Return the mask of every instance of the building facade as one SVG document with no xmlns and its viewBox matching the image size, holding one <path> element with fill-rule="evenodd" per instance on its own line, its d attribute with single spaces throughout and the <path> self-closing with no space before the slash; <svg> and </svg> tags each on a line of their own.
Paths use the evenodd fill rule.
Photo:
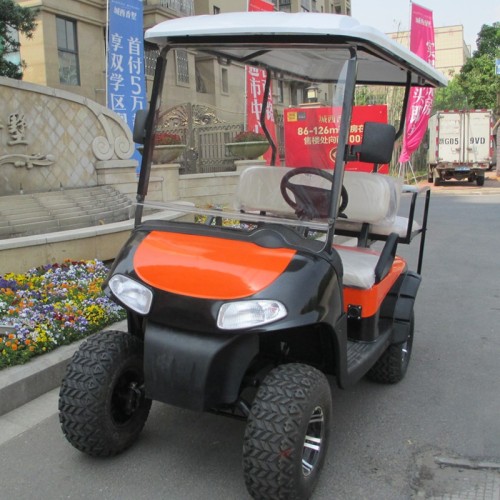
<svg viewBox="0 0 500 500">
<path fill-rule="evenodd" d="M 23 8 L 38 8 L 37 27 L 32 38 L 20 37 L 21 46 L 20 57 L 27 63 L 22 80 L 29 82 L 69 91 L 91 99 L 101 104 L 106 104 L 106 46 L 107 0 L 16 0 Z M 164 20 L 194 13 L 194 8 L 191 0 L 144 0 L 144 24 L 146 28 Z M 150 59 L 146 65 L 149 73 L 153 72 Z"/>
<path fill-rule="evenodd" d="M 276 10 L 287 12 L 316 12 L 333 13 L 351 15 L 351 0 L 268 0 L 273 3 Z M 218 14 L 224 12 L 232 12 L 245 11 L 247 8 L 248 0 L 194 0 L 194 8 L 196 14 Z"/>
<path fill-rule="evenodd" d="M 22 80 L 72 92 L 104 104 L 106 99 L 106 42 L 107 4 L 106 0 L 16 0 L 22 7 L 39 9 L 36 31 L 31 39 L 21 37 L 20 57 L 27 63 Z M 186 15 L 201 14 L 216 14 L 224 12 L 244 11 L 247 7 L 247 0 L 144 0 L 144 27 L 148 28 L 164 20 Z M 350 15 L 350 0 L 274 0 L 275 9 L 290 12 L 331 12 Z M 146 45 L 146 56 L 145 67 L 147 76 L 152 78 L 157 47 Z M 189 63 L 180 61 L 179 67 L 189 71 Z M 199 68 L 203 74 L 203 65 L 199 65 Z"/>
<path fill-rule="evenodd" d="M 454 75 L 459 73 L 462 67 L 470 56 L 470 47 L 465 44 L 464 37 L 464 30 L 462 25 L 453 25 L 455 26 L 435 27 L 434 31 L 435 35 L 435 54 L 436 58 L 435 67 L 439 70 L 446 76 L 451 79 Z M 410 31 L 402 31 L 400 32 L 388 33 L 388 36 L 409 48 Z"/>
</svg>

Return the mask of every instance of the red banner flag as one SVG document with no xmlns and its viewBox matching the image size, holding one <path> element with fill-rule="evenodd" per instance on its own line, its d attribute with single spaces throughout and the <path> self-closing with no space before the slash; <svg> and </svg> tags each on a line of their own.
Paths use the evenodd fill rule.
<svg viewBox="0 0 500 500">
<path fill-rule="evenodd" d="M 408 162 L 412 154 L 418 147 L 426 131 L 428 122 L 432 108 L 434 93 L 433 89 L 420 87 L 412 89 L 410 95 L 406 119 L 405 134 L 403 140 L 403 145 L 399 161 L 401 163 Z M 435 64 L 435 43 L 432 11 L 426 9 L 412 2 L 411 28 L 410 39 L 410 50 L 419 56 L 434 67 Z"/>
<path fill-rule="evenodd" d="M 260 124 L 260 117 L 262 109 L 264 92 L 266 79 L 266 71 L 250 66 L 246 66 L 246 128 L 257 133 L 264 133 Z M 265 121 L 267 129 L 273 138 L 273 142 L 277 145 L 276 134 L 272 98 L 272 92 L 270 86 L 266 110 L 266 116 Z M 248 11 L 274 11 L 274 5 L 270 3 L 265 0 L 249 0 L 248 5 Z M 270 164 L 272 153 L 271 147 L 264 155 L 268 165 Z"/>
</svg>

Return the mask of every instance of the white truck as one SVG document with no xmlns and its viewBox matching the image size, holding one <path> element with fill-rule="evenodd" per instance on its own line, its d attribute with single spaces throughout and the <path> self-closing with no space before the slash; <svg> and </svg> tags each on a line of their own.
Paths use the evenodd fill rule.
<svg viewBox="0 0 500 500">
<path fill-rule="evenodd" d="M 450 179 L 474 181 L 480 186 L 484 185 L 485 172 L 492 167 L 495 160 L 495 144 L 493 131 L 494 121 L 493 110 L 454 110 L 452 111 L 439 111 L 430 118 L 429 125 L 428 174 L 428 181 L 437 185 Z"/>
</svg>

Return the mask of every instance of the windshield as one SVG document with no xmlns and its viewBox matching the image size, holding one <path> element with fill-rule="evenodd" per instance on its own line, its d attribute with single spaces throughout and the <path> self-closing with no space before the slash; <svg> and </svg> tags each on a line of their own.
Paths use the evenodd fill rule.
<svg viewBox="0 0 500 500">
<path fill-rule="evenodd" d="M 164 209 L 181 214 L 179 220 L 185 220 L 188 213 L 196 222 L 207 222 L 215 218 L 226 227 L 242 228 L 241 220 L 252 225 L 273 219 L 282 224 L 322 231 L 328 230 L 333 174 L 335 169 L 350 50 L 317 47 L 271 48 L 254 47 L 234 49 L 229 60 L 226 47 L 177 47 L 168 51 L 161 101 L 157 105 L 157 115 L 154 135 L 150 184 L 144 208 Z M 307 172 L 286 176 L 298 167 L 310 167 Z M 160 189 L 167 192 L 168 203 L 161 196 Z"/>
</svg>

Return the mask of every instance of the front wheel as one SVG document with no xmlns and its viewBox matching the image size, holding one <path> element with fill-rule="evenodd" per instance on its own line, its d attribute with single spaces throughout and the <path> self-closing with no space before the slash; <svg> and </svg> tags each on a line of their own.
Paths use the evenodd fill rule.
<svg viewBox="0 0 500 500">
<path fill-rule="evenodd" d="M 483 186 L 485 182 L 485 177 L 483 176 L 478 176 L 476 179 L 477 186 Z"/>
<path fill-rule="evenodd" d="M 59 398 L 59 417 L 64 435 L 75 448 L 91 456 L 110 456 L 121 452 L 127 448 L 136 440 L 148 417 L 151 401 L 144 396 L 143 356 L 143 341 L 125 332 L 117 331 L 105 331 L 88 338 L 75 353 L 69 365 L 61 386 Z"/>
<path fill-rule="evenodd" d="M 392 384 L 399 382 L 404 378 L 410 361 L 414 334 L 414 314 L 412 313 L 408 330 L 408 335 L 405 341 L 401 343 L 390 345 L 367 374 L 367 378 L 379 383 Z"/>
<path fill-rule="evenodd" d="M 243 466 L 246 485 L 253 498 L 264 499 L 300 500 L 309 498 L 314 488 L 326 455 L 329 433 L 331 413 L 331 393 L 327 379 L 321 372 L 307 365 L 301 364 L 288 364 L 279 366 L 270 372 L 260 387 L 253 403 L 245 432 L 243 451 Z"/>
</svg>

